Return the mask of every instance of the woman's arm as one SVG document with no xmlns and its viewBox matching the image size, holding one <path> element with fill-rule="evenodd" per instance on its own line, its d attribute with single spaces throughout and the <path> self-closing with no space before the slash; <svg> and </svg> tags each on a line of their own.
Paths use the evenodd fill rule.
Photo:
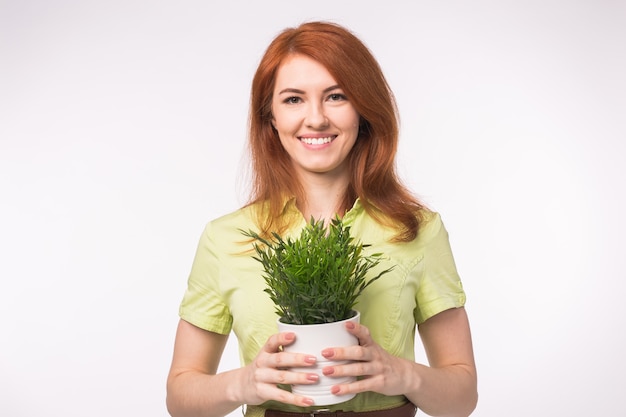
<svg viewBox="0 0 626 417">
<path fill-rule="evenodd" d="M 368 391 L 372 391 L 387 395 L 404 395 L 426 413 L 433 416 L 453 416 L 465 417 L 470 415 L 477 403 L 477 379 L 470 330 L 465 308 L 455 308 L 439 313 L 418 327 L 428 358 L 430 367 L 390 355 L 372 339 L 368 329 L 364 326 L 351 323 L 347 325 L 348 330 L 359 339 L 360 346 L 339 349 L 333 348 L 324 350 L 323 355 L 334 360 L 356 360 L 357 362 L 347 365 L 325 367 L 323 371 L 326 375 L 341 376 L 362 376 L 363 378 L 355 382 L 333 387 L 333 393 L 341 395 Z"/>
<path fill-rule="evenodd" d="M 417 370 L 412 381 L 408 395 L 409 399 L 414 400 L 423 411 L 432 416 L 469 416 L 475 408 L 478 399 L 477 388 L 477 374 L 474 359 L 470 328 L 465 308 L 456 308 L 442 312 L 427 320 L 418 328 L 428 359 L 430 367 L 415 364 Z"/>
<path fill-rule="evenodd" d="M 285 371 L 282 367 L 307 366 L 315 363 L 315 357 L 278 351 L 280 346 L 291 344 L 295 339 L 293 333 L 282 333 L 271 336 L 254 361 L 248 366 L 217 374 L 217 370 L 228 336 L 203 330 L 181 319 L 177 331 L 172 364 L 167 381 L 167 407 L 170 414 L 176 417 L 198 416 L 215 417 L 222 417 L 243 404 L 258 405 L 270 399 L 300 406 L 308 406 L 313 403 L 310 399 L 292 394 L 277 387 L 278 383 L 295 384 L 315 383 L 318 375 Z"/>
<path fill-rule="evenodd" d="M 232 379 L 237 377 L 231 373 L 225 373 L 217 377 L 216 373 L 228 336 L 206 331 L 196 327 L 181 319 L 177 330 L 172 363 L 167 382 L 167 408 L 172 416 L 195 416 L 208 415 L 223 416 L 237 408 L 238 404 L 234 402 L 224 401 L 227 396 L 215 388 L 221 378 L 226 383 L 234 384 Z"/>
</svg>

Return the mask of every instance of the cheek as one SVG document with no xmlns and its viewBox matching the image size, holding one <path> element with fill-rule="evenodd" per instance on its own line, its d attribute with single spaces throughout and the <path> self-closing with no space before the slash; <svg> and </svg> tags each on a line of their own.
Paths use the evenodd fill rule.
<svg viewBox="0 0 626 417">
<path fill-rule="evenodd" d="M 277 131 L 287 131 L 291 130 L 294 124 L 293 117 L 290 118 L 288 114 L 280 111 L 273 113 L 272 125 Z"/>
<path fill-rule="evenodd" d="M 352 110 L 346 116 L 346 120 L 350 120 L 350 124 L 352 128 L 358 130 L 360 126 L 361 122 L 361 118 L 359 114 L 354 109 L 350 109 Z"/>
<path fill-rule="evenodd" d="M 358 136 L 358 132 L 359 133 L 361 125 L 361 120 L 359 116 L 357 115 L 354 119 L 352 127 L 355 131 Z"/>
</svg>

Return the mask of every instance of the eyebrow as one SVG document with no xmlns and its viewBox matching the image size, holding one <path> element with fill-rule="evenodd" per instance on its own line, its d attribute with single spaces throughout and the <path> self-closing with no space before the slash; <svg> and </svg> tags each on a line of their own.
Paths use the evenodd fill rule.
<svg viewBox="0 0 626 417">
<path fill-rule="evenodd" d="M 285 88 L 279 92 L 279 94 L 290 93 L 301 94 L 305 94 L 305 91 L 299 89 L 293 88 Z M 334 90 L 342 88 L 338 85 L 333 85 L 323 90 L 323 93 L 327 93 Z"/>
</svg>

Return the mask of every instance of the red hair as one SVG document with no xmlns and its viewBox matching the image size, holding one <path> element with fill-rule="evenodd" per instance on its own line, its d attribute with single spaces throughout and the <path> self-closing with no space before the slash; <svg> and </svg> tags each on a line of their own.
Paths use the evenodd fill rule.
<svg viewBox="0 0 626 417">
<path fill-rule="evenodd" d="M 271 103 L 277 70 L 286 57 L 293 54 L 305 55 L 321 63 L 337 81 L 360 116 L 360 125 L 358 138 L 348 157 L 351 175 L 350 184 L 344 196 L 343 207 L 351 207 L 359 197 L 366 211 L 380 223 L 397 229 L 396 241 L 410 241 L 417 236 L 421 204 L 400 181 L 396 172 L 395 163 L 398 141 L 398 115 L 394 97 L 378 63 L 366 46 L 351 32 L 337 24 L 322 22 L 310 22 L 283 31 L 270 44 L 261 60 L 252 82 L 249 134 L 249 148 L 252 166 L 252 191 L 249 204 L 266 202 L 265 210 L 259 210 L 258 221 L 262 234 L 274 230 L 281 231 L 288 227 L 289 220 L 282 216 L 286 198 L 293 196 L 299 201 L 304 200 L 304 191 L 294 175 L 289 156 L 282 146 L 272 125 Z"/>
</svg>

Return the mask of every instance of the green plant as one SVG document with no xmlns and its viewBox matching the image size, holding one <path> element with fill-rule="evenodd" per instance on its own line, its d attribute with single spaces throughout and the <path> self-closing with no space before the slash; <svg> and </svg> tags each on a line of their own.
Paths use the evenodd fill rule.
<svg viewBox="0 0 626 417">
<path fill-rule="evenodd" d="M 382 259 L 382 253 L 364 255 L 363 249 L 370 246 L 356 241 L 350 234 L 350 227 L 345 225 L 339 218 L 332 219 L 327 229 L 322 221 L 316 221 L 312 218 L 297 239 L 285 238 L 276 233 L 272 233 L 273 238 L 266 239 L 252 231 L 242 232 L 262 244 L 254 243 L 257 256 L 252 257 L 262 264 L 267 287 L 265 290 L 277 307 L 276 311 L 282 322 L 290 324 L 316 324 L 340 321 L 351 317 L 358 298 L 364 289 L 394 268 L 386 269 L 372 277 L 367 277 L 368 271 L 378 265 Z"/>
</svg>

